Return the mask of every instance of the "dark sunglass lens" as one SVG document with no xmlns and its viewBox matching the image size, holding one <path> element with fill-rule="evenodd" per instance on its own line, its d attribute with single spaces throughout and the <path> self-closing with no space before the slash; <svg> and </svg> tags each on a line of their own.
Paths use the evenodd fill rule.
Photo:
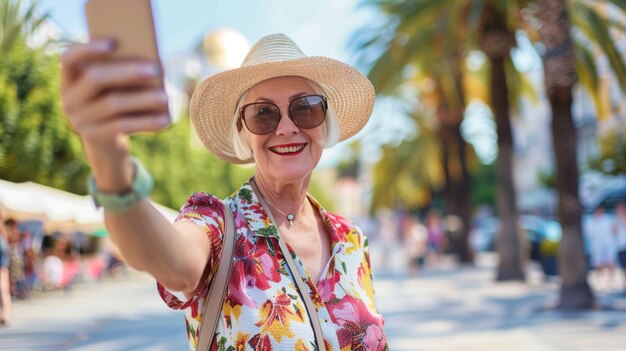
<svg viewBox="0 0 626 351">
<path fill-rule="evenodd" d="M 325 118 L 326 109 L 325 102 L 321 96 L 305 96 L 296 99 L 291 102 L 289 106 L 289 110 L 291 118 L 298 127 L 308 129 L 314 128 L 322 124 Z"/>
<path fill-rule="evenodd" d="M 280 111 L 276 105 L 265 103 L 255 103 L 245 107 L 244 112 L 244 119 L 246 126 L 252 133 L 259 134 L 266 134 L 272 132 L 278 125 L 280 118 Z"/>
</svg>

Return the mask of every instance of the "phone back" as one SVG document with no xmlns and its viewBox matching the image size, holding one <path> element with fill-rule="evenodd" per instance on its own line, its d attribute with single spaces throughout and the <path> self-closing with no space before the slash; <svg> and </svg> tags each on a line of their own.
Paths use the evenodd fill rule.
<svg viewBox="0 0 626 351">
<path fill-rule="evenodd" d="M 88 0 L 85 5 L 85 11 L 91 39 L 110 38 L 116 40 L 117 46 L 113 56 L 117 58 L 140 58 L 160 63 L 150 0 Z"/>
</svg>

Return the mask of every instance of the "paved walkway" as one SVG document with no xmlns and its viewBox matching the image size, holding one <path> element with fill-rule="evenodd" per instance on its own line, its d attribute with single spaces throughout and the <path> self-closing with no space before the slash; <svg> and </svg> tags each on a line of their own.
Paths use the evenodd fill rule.
<svg viewBox="0 0 626 351">
<path fill-rule="evenodd" d="M 376 287 L 381 311 L 385 317 L 391 350 L 434 351 L 460 350 L 501 351 L 551 351 L 555 350 L 594 351 L 626 350 L 626 297 L 616 292 L 606 292 L 598 295 L 601 302 L 613 306 L 615 311 L 594 311 L 568 314 L 546 310 L 542 307 L 555 303 L 558 287 L 555 282 L 542 284 L 532 273 L 530 283 L 493 283 L 493 258 L 485 257 L 476 268 L 459 268 L 450 264 L 436 270 L 430 270 L 414 278 L 407 278 L 397 265 L 386 271 L 382 266 L 377 276 Z M 15 351 L 50 350 L 106 351 L 127 350 L 186 350 L 186 339 L 182 315 L 165 307 L 156 293 L 152 279 L 140 273 L 134 273 L 124 278 L 92 284 L 82 284 L 69 293 L 59 292 L 48 293 L 28 301 L 19 301 L 15 304 L 13 327 L 0 330 L 0 350 Z"/>
<path fill-rule="evenodd" d="M 566 313 L 547 308 L 557 303 L 559 285 L 554 281 L 545 283 L 537 267 L 531 265 L 529 269 L 529 283 L 511 282 L 495 283 L 494 256 L 483 256 L 476 267 L 458 267 L 449 263 L 438 269 L 427 270 L 416 278 L 407 278 L 403 274 L 382 272 L 377 282 L 379 305 L 386 319 L 386 329 L 390 339 L 391 350 L 434 351 L 493 351 L 619 351 L 626 351 L 626 297 L 616 289 L 597 293 L 598 301 L 605 306 L 611 306 L 613 310 Z M 398 272 L 402 270 L 395 266 L 392 271 Z"/>
</svg>

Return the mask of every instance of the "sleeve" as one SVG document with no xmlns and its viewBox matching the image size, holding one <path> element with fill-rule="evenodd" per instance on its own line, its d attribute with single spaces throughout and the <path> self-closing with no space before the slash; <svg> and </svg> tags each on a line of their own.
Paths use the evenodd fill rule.
<svg viewBox="0 0 626 351">
<path fill-rule="evenodd" d="M 181 208 L 175 222 L 182 221 L 190 221 L 201 227 L 210 240 L 211 247 L 209 260 L 205 269 L 201 283 L 194 296 L 184 302 L 171 292 L 165 289 L 163 285 L 157 282 L 157 288 L 161 297 L 170 308 L 178 310 L 182 310 L 187 308 L 192 305 L 197 306 L 197 301 L 206 296 L 211 281 L 217 270 L 221 256 L 225 223 L 224 220 L 224 209 L 221 201 L 215 196 L 205 193 L 193 193 Z"/>
</svg>

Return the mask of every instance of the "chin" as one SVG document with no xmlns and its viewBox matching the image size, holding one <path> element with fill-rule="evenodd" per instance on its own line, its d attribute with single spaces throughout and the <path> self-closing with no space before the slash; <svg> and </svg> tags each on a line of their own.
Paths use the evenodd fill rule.
<svg viewBox="0 0 626 351">
<path fill-rule="evenodd" d="M 270 173 L 273 178 L 279 181 L 286 183 L 299 182 L 309 177 L 314 169 L 314 167 L 309 167 L 305 168 L 298 164 L 294 164 L 293 166 L 289 166 L 277 167 L 273 168 Z"/>
</svg>

